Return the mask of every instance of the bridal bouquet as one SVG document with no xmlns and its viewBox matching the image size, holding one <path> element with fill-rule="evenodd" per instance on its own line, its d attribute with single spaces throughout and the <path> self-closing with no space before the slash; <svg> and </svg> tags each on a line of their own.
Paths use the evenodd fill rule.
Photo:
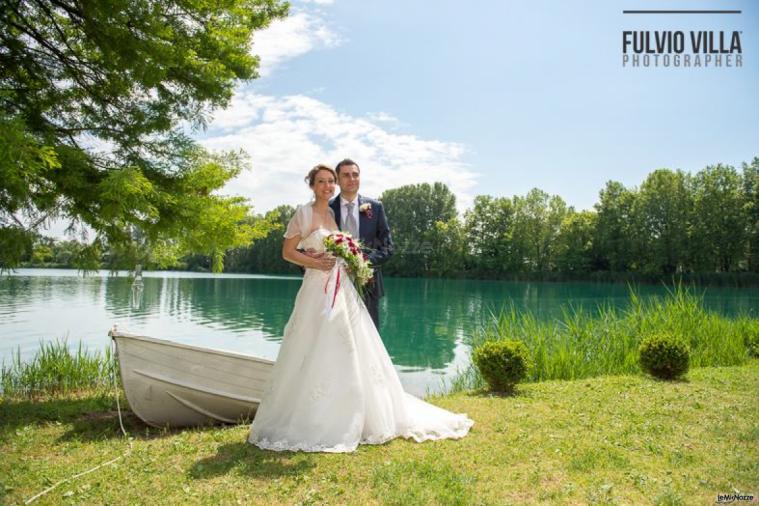
<svg viewBox="0 0 759 506">
<path fill-rule="evenodd" d="M 373 272 L 367 255 L 362 252 L 361 245 L 359 241 L 353 239 L 349 233 L 339 232 L 335 232 L 324 239 L 324 245 L 326 250 L 345 262 L 347 270 L 360 294 L 364 286 L 369 282 L 373 275 Z"/>
</svg>

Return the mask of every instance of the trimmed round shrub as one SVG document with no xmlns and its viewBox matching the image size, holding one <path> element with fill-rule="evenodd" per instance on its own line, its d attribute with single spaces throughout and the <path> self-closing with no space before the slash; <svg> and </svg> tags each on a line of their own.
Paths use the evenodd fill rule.
<svg viewBox="0 0 759 506">
<path fill-rule="evenodd" d="M 688 371 L 689 365 L 689 350 L 687 344 L 669 334 L 654 334 L 645 338 L 641 343 L 639 349 L 640 364 L 643 370 L 656 377 L 664 379 L 672 379 L 680 377 Z"/>
<path fill-rule="evenodd" d="M 744 337 L 747 350 L 749 356 L 754 357 L 759 357 L 759 325 L 755 325 L 748 328 L 746 333 Z"/>
<path fill-rule="evenodd" d="M 472 359 L 479 372 L 491 390 L 502 392 L 512 392 L 516 384 L 525 378 L 531 364 L 529 350 L 523 342 L 512 340 L 493 340 L 484 342 L 473 350 Z"/>
</svg>

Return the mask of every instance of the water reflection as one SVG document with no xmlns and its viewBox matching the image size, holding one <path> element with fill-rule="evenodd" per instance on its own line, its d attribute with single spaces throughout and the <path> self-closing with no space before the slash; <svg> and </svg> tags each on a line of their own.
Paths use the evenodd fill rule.
<svg viewBox="0 0 759 506">
<path fill-rule="evenodd" d="M 76 276 L 76 271 L 23 269 L 13 275 L 0 277 L 0 359 L 7 360 L 18 346 L 24 358 L 32 356 L 41 341 L 66 336 L 74 343 L 80 339 L 97 350 L 108 344 L 107 331 L 114 324 L 132 331 L 188 343 L 249 353 L 274 359 L 300 283 L 300 278 L 244 275 L 203 275 L 188 273 L 144 273 L 142 299 L 139 308 L 131 307 L 132 280 L 123 273 L 113 277 L 104 272 L 84 278 Z M 466 280 L 388 279 L 387 296 L 381 303 L 382 337 L 407 389 L 418 394 L 439 388 L 440 380 L 449 378 L 469 361 L 467 341 L 478 326 L 505 305 L 535 312 L 542 320 L 561 316 L 562 305 L 571 304 L 592 311 L 601 303 L 623 308 L 630 302 L 626 285 L 579 283 L 514 283 Z M 705 303 L 711 309 L 727 315 L 755 311 L 759 306 L 759 289 L 714 288 L 706 291 Z M 666 294 L 664 286 L 644 285 L 638 290 L 643 297 Z"/>
</svg>

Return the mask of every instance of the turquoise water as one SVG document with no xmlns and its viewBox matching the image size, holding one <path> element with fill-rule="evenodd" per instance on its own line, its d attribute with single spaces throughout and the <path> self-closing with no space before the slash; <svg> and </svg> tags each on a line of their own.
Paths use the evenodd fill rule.
<svg viewBox="0 0 759 506">
<path fill-rule="evenodd" d="M 101 350 L 109 345 L 108 330 L 116 323 L 120 329 L 185 343 L 242 352 L 274 359 L 301 280 L 297 277 L 171 272 L 145 273 L 142 307 L 130 310 L 131 285 L 124 272 L 114 277 L 105 271 L 83 278 L 72 270 L 20 269 L 10 276 L 0 276 L 0 360 L 8 361 L 18 347 L 24 359 L 33 356 L 41 341 L 67 337 L 73 347 L 80 339 L 91 349 Z M 523 283 L 470 280 L 387 279 L 387 295 L 381 302 L 382 338 L 407 390 L 418 395 L 441 390 L 443 380 L 449 380 L 469 363 L 468 338 L 479 324 L 504 305 L 514 304 L 518 309 L 534 311 L 540 318 L 548 319 L 561 315 L 561 306 L 569 304 L 593 310 L 600 303 L 624 307 L 628 302 L 628 288 L 624 285 L 581 283 Z M 708 288 L 705 293 L 705 304 L 712 310 L 728 315 L 759 311 L 759 289 Z M 638 288 L 643 297 L 666 293 L 665 287 L 645 285 Z"/>
</svg>

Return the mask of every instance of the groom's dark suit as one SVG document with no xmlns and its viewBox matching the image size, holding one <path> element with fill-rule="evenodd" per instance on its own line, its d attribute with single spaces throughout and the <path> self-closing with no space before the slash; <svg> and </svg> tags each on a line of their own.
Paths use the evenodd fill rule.
<svg viewBox="0 0 759 506">
<path fill-rule="evenodd" d="M 368 256 L 371 263 L 374 268 L 374 276 L 372 282 L 366 285 L 363 299 L 378 331 L 380 327 L 378 304 L 380 299 L 384 294 L 384 287 L 382 274 L 379 267 L 389 259 L 393 252 L 393 245 L 390 231 L 382 203 L 379 201 L 358 195 L 359 215 L 359 238 L 364 247 L 364 251 Z M 337 225 L 342 229 L 342 211 L 340 194 L 329 203 L 333 211 Z M 370 204 L 371 212 L 361 212 L 360 207 L 365 204 Z"/>
</svg>

